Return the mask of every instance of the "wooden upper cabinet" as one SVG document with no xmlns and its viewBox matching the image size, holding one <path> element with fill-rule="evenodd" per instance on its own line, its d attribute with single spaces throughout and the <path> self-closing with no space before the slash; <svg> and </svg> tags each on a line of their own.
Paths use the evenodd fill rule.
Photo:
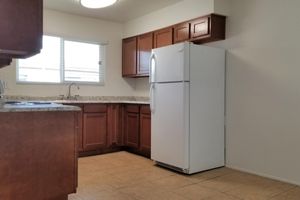
<svg viewBox="0 0 300 200">
<path fill-rule="evenodd" d="M 33 55 L 39 53 L 42 46 L 43 20 L 43 0 L 32 0 L 28 1 L 20 0 L 0 0 L 0 55 L 9 58 L 25 58 Z"/>
<path fill-rule="evenodd" d="M 193 39 L 205 36 L 209 34 L 210 28 L 210 22 L 209 24 L 210 18 L 208 17 L 204 17 L 195 20 L 191 22 L 191 38 Z"/>
<path fill-rule="evenodd" d="M 191 25 L 190 29 L 191 35 L 191 41 L 198 44 L 215 41 L 221 40 L 225 39 L 225 25 L 226 17 L 220 15 L 213 14 L 206 16 L 190 21 Z"/>
<path fill-rule="evenodd" d="M 131 38 L 123 39 L 122 50 L 122 75 L 125 76 L 135 76 L 137 71 L 137 37 L 133 37 Z"/>
<path fill-rule="evenodd" d="M 123 39 L 122 77 L 144 77 L 149 76 L 149 60 L 151 53 L 151 49 L 156 48 L 167 46 L 176 43 L 188 41 L 198 44 L 221 40 L 225 39 L 225 33 L 226 17 L 221 15 L 213 14 L 204 16 L 184 22 L 165 28 L 149 33 L 144 34 L 129 38 Z"/>
<path fill-rule="evenodd" d="M 150 75 L 149 74 L 149 61 L 151 53 L 151 51 L 153 47 L 153 32 L 149 33 L 138 36 L 138 41 L 137 62 L 137 75 L 146 76 Z"/>
<path fill-rule="evenodd" d="M 173 27 L 168 27 L 154 32 L 154 48 L 157 48 L 170 45 L 173 44 Z"/>
<path fill-rule="evenodd" d="M 0 68 L 11 64 L 12 60 L 11 58 L 0 58 Z"/>
<path fill-rule="evenodd" d="M 174 25 L 174 43 L 177 43 L 187 41 L 190 39 L 190 24 L 189 22 L 185 22 L 183 23 L 179 23 L 181 24 Z"/>
</svg>

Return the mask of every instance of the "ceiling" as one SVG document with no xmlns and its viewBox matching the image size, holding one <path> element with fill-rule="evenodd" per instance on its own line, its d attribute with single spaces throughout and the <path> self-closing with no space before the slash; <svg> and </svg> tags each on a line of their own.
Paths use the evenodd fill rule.
<svg viewBox="0 0 300 200">
<path fill-rule="evenodd" d="M 109 7 L 98 9 L 89 9 L 85 8 L 80 5 L 79 0 L 44 0 L 44 6 L 45 8 L 79 15 L 107 20 L 119 22 L 125 22 L 130 20 L 144 15 L 176 3 L 183 0 L 120 0 L 114 5 Z"/>
</svg>

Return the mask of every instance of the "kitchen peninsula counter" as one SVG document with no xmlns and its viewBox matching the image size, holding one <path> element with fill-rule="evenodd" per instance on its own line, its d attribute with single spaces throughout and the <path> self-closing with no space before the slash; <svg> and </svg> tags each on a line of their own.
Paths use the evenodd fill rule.
<svg viewBox="0 0 300 200">
<path fill-rule="evenodd" d="M 2 107 L 0 107 L 0 113 L 5 112 L 39 112 L 58 111 L 79 111 L 82 110 L 78 107 L 74 106 L 64 105 L 56 103 L 43 104 L 39 103 L 37 104 L 25 102 L 21 102 L 17 104 L 7 104 Z"/>
<path fill-rule="evenodd" d="M 78 123 L 77 118 L 80 108 L 73 106 L 67 106 L 59 104 L 44 104 L 36 105 L 22 102 L 18 105 L 5 105 L 0 110 L 0 174 L 0 199 L 11 200 L 68 200 L 68 194 L 76 193 L 77 183 L 77 165 L 78 161 L 77 148 L 77 139 Z"/>
</svg>

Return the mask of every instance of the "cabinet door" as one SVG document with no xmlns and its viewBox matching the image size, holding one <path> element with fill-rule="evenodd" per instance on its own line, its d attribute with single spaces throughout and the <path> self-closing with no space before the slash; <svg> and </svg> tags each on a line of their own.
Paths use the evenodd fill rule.
<svg viewBox="0 0 300 200">
<path fill-rule="evenodd" d="M 42 47 L 42 34 L 43 12 L 43 1 L 41 0 L 19 1 L 21 0 L 0 0 L 0 44 L 1 54 L 13 58 L 23 58 L 28 57 L 40 52 L 40 50 Z"/>
<path fill-rule="evenodd" d="M 185 22 L 185 23 L 178 24 L 174 26 L 174 43 L 177 43 L 187 41 L 190 39 L 190 24 L 189 22 Z"/>
<path fill-rule="evenodd" d="M 194 42 L 195 43 L 200 44 L 208 42 L 216 41 L 225 39 L 226 25 L 226 17 L 224 16 L 219 15 L 215 14 L 210 14 L 212 15 L 205 16 L 191 21 L 191 28 L 190 26 L 191 33 L 191 37 L 190 41 Z"/>
<path fill-rule="evenodd" d="M 125 76 L 135 76 L 137 72 L 137 38 L 135 37 L 131 37 L 133 38 L 128 38 L 123 40 L 122 49 L 122 75 Z"/>
<path fill-rule="evenodd" d="M 83 147 L 85 151 L 93 150 L 97 150 L 98 149 L 103 148 L 106 146 L 107 132 L 107 113 L 84 113 L 83 136 Z"/>
<path fill-rule="evenodd" d="M 147 155 L 150 156 L 151 150 L 151 117 L 150 110 L 149 106 L 141 106 L 140 121 L 140 150 Z"/>
<path fill-rule="evenodd" d="M 133 113 L 126 111 L 125 116 L 125 142 L 126 146 L 137 148 L 139 147 L 139 113 Z"/>
<path fill-rule="evenodd" d="M 153 49 L 153 33 L 149 33 L 145 34 L 138 36 L 138 47 L 137 56 L 138 54 L 137 61 L 137 73 L 138 75 L 149 76 L 149 63 L 152 47 Z"/>
<path fill-rule="evenodd" d="M 202 37 L 208 36 L 210 33 L 210 18 L 208 17 L 204 17 L 197 19 L 191 22 L 191 39 L 198 39 Z"/>
<path fill-rule="evenodd" d="M 122 146 L 123 144 L 123 139 L 122 122 L 122 118 L 121 105 L 119 104 L 110 104 L 108 107 L 108 126 L 107 145 L 108 147 L 113 146 Z"/>
<path fill-rule="evenodd" d="M 171 27 L 167 27 L 169 28 L 162 29 L 154 32 L 154 48 L 157 48 L 170 45 L 173 44 L 173 28 Z"/>
</svg>

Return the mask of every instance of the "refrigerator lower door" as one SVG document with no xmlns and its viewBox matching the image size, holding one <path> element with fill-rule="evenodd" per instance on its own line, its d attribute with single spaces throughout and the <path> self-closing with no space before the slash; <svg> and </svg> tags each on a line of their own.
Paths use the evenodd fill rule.
<svg viewBox="0 0 300 200">
<path fill-rule="evenodd" d="M 182 171 L 186 171 L 189 167 L 189 118 L 189 82 L 177 82 L 175 83 L 155 84 L 152 86 L 151 105 L 152 110 L 151 119 L 151 159 L 158 162 L 177 168 L 182 169 Z"/>
</svg>

